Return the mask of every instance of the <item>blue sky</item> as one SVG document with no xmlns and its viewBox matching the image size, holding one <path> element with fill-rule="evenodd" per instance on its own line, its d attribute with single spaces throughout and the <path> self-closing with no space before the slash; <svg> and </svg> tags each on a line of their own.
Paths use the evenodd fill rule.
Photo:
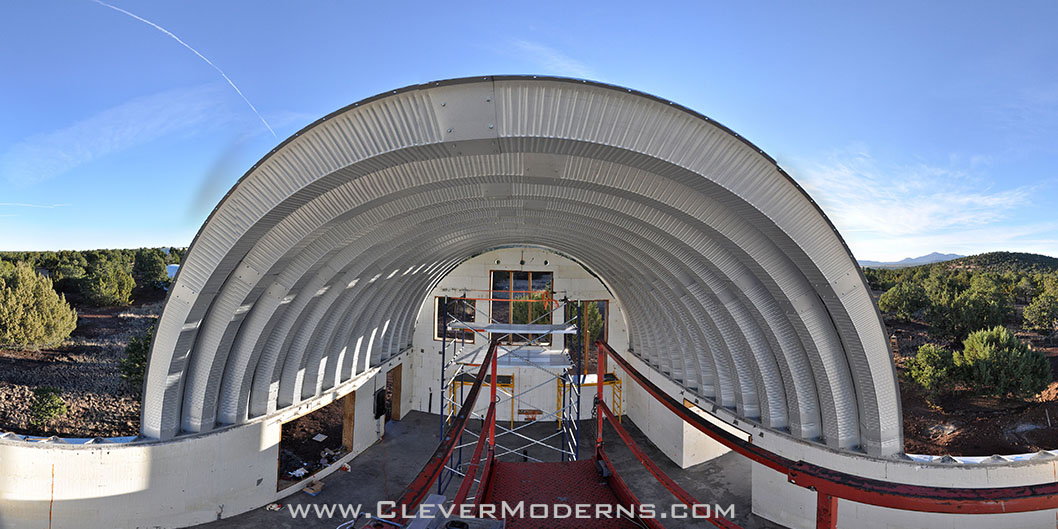
<svg viewBox="0 0 1058 529">
<path fill-rule="evenodd" d="M 245 101 L 214 67 L 159 29 L 91 0 L 5 3 L 0 27 L 0 251 L 187 245 L 206 216 L 239 176 L 280 141 L 321 116 L 357 100 L 409 84 L 462 76 L 530 73 L 582 77 L 630 87 L 679 102 L 727 125 L 769 153 L 819 202 L 860 259 L 890 260 L 937 251 L 967 254 L 995 250 L 1028 251 L 1058 256 L 1058 49 L 1056 2 L 888 2 L 856 7 L 850 3 L 758 2 L 629 3 L 513 2 L 157 2 L 114 0 L 112 4 L 163 27 L 213 62 L 243 93 Z M 247 101 L 276 132 L 274 137 Z"/>
</svg>

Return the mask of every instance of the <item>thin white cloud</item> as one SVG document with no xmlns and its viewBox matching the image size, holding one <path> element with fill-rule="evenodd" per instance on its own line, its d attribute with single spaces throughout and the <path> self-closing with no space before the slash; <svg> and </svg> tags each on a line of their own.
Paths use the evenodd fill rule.
<svg viewBox="0 0 1058 529">
<path fill-rule="evenodd" d="M 53 209 L 57 208 L 66 207 L 71 204 L 44 204 L 22 203 L 0 203 L 0 207 L 17 207 L 24 208 L 47 209 Z"/>
<path fill-rule="evenodd" d="M 92 0 L 98 4 L 128 16 L 134 19 L 150 26 L 170 37 L 197 56 L 218 72 L 223 78 L 247 105 L 260 120 L 272 135 L 275 138 L 276 134 L 272 127 L 227 74 L 213 62 L 193 47 L 168 30 L 155 23 L 126 10 L 107 3 L 100 0 Z"/>
<path fill-rule="evenodd" d="M 1026 203 L 1031 195 L 1031 189 L 1024 187 L 994 191 L 983 187 L 979 181 L 956 169 L 923 165 L 882 168 L 866 153 L 860 152 L 849 155 L 833 155 L 828 160 L 803 167 L 797 177 L 807 191 L 821 203 L 824 210 L 842 230 L 903 236 L 934 232 L 948 228 L 987 225 L 1004 219 L 1014 209 Z"/>
<path fill-rule="evenodd" d="M 24 186 L 45 181 L 100 158 L 152 141 L 166 135 L 217 120 L 224 113 L 218 85 L 207 85 L 188 89 L 176 89 L 133 99 L 61 129 L 28 137 L 17 143 L 0 157 L 0 176 L 15 185 Z"/>
<path fill-rule="evenodd" d="M 1020 209 L 1031 203 L 1033 188 L 994 189 L 958 167 L 941 167 L 922 164 L 886 167 L 872 158 L 864 147 L 837 152 L 821 162 L 799 164 L 796 177 L 834 223 L 859 259 L 890 260 L 921 255 L 935 251 L 965 253 L 1001 250 L 1032 251 L 1054 255 L 1056 247 L 1052 239 L 1058 237 L 1058 224 L 1046 223 L 1011 227 L 1009 220 Z M 981 164 L 983 160 L 970 158 L 969 168 Z"/>
<path fill-rule="evenodd" d="M 514 40 L 512 45 L 521 53 L 525 59 L 535 63 L 543 69 L 544 73 L 562 75 L 580 78 L 594 78 L 593 70 L 583 63 L 555 49 L 539 43 L 525 40 Z"/>
<path fill-rule="evenodd" d="M 850 236 L 848 242 L 857 258 L 885 261 L 893 261 L 908 257 L 916 257 L 936 251 L 943 253 L 955 253 L 966 255 L 995 251 L 1013 251 L 1035 253 L 1058 257 L 1058 222 L 1013 226 L 993 226 L 962 230 L 952 230 L 942 233 L 900 237 L 866 237 L 855 235 Z"/>
</svg>

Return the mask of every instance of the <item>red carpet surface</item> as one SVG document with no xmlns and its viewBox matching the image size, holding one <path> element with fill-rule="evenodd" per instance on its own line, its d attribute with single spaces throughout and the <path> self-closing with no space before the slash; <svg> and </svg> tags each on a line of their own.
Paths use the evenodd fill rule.
<svg viewBox="0 0 1058 529">
<path fill-rule="evenodd" d="M 524 502 L 524 510 L 519 517 L 507 517 L 506 529 L 552 529 L 567 528 L 636 529 L 637 525 L 628 520 L 614 517 L 591 519 L 576 518 L 574 509 L 579 505 L 590 505 L 588 509 L 580 508 L 593 517 L 598 505 L 617 505 L 619 501 L 605 479 L 598 474 L 593 459 L 571 462 L 520 463 L 516 462 L 495 462 L 490 489 L 486 495 L 483 503 L 495 505 L 498 518 L 504 501 L 512 508 L 519 502 Z M 546 519 L 535 519 L 530 516 L 530 505 L 544 505 L 553 517 Z M 554 515 L 565 515 L 564 509 L 555 505 L 569 505 L 570 517 L 555 519 Z M 541 513 L 542 509 L 538 507 L 534 512 Z"/>
</svg>

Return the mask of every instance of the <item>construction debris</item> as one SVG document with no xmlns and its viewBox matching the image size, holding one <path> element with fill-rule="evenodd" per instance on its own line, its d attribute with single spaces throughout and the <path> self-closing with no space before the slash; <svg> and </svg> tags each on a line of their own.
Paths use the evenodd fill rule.
<svg viewBox="0 0 1058 529">
<path fill-rule="evenodd" d="M 304 488 L 303 491 L 308 494 L 312 496 L 316 496 L 323 490 L 324 486 L 323 482 L 319 481 L 314 481 Z"/>
</svg>

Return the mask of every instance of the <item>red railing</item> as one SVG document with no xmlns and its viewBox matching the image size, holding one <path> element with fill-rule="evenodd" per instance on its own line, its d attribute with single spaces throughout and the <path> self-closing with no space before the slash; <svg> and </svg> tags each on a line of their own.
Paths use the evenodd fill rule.
<svg viewBox="0 0 1058 529">
<path fill-rule="evenodd" d="M 667 408 L 695 428 L 734 451 L 773 470 L 786 474 L 789 482 L 817 492 L 817 529 L 832 529 L 836 527 L 838 498 L 875 506 L 901 510 L 953 514 L 996 514 L 1034 511 L 1058 508 L 1058 482 L 1027 486 L 987 488 L 964 488 L 936 487 L 889 482 L 840 472 L 802 461 L 794 461 L 752 444 L 710 423 L 667 394 L 641 374 L 604 342 L 597 342 L 601 371 L 608 356 L 630 377 Z M 600 412 L 598 421 L 600 433 L 604 412 Z"/>
<path fill-rule="evenodd" d="M 596 458 L 604 462 L 609 469 L 613 477 L 617 478 L 615 490 L 619 493 L 632 494 L 624 483 L 620 478 L 603 449 L 602 436 L 603 418 L 607 419 L 626 445 L 635 456 L 660 483 L 693 512 L 697 508 L 706 505 L 699 502 L 690 494 L 676 483 L 653 462 L 619 422 L 605 403 L 603 393 L 603 384 L 599 383 L 597 387 L 596 399 L 594 404 L 597 414 Z M 729 520 L 718 515 L 705 518 L 715 526 L 726 529 L 742 529 Z M 598 374 L 598 380 L 602 381 L 605 374 L 607 354 L 600 345 L 597 364 Z M 652 527 L 662 528 L 661 524 L 656 520 L 644 517 L 643 521 Z M 635 500 L 633 495 L 630 500 Z"/>
<path fill-rule="evenodd" d="M 407 520 L 403 515 L 415 512 L 443 470 L 464 430 L 475 404 L 486 373 L 491 366 L 492 380 L 496 381 L 496 359 L 498 343 L 495 339 L 491 344 L 485 358 L 482 363 L 473 385 L 468 392 L 445 437 L 417 476 L 408 487 L 391 512 L 387 513 L 388 521 L 398 525 Z M 494 419 L 487 435 L 491 446 L 495 445 Z M 492 401 L 495 404 L 496 383 L 490 384 Z"/>
<path fill-rule="evenodd" d="M 484 447 L 488 445 L 486 465 L 476 493 L 474 505 L 478 505 L 487 485 L 487 480 L 495 454 L 496 393 L 498 384 L 496 354 L 491 358 L 490 404 L 479 435 L 472 458 L 454 500 L 454 505 L 459 506 L 465 504 L 470 488 L 474 482 Z M 493 347 L 497 344 L 494 340 Z"/>
</svg>

